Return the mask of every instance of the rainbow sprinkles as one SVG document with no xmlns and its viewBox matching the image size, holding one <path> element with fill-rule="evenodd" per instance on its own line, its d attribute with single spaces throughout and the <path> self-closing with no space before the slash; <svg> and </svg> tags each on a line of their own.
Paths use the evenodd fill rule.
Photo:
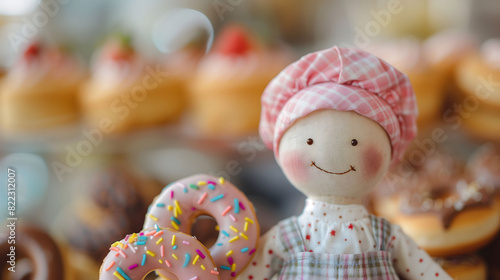
<svg viewBox="0 0 500 280">
<path fill-rule="evenodd" d="M 189 279 L 193 280 L 198 279 L 219 279 L 219 273 L 207 249 L 193 237 L 183 233 L 166 228 L 155 226 L 155 228 L 146 229 L 137 234 L 127 235 L 123 240 L 115 242 L 110 248 L 110 251 L 105 259 L 101 268 L 100 277 L 101 280 L 129 280 L 142 279 L 151 271 L 156 270 L 158 274 L 165 277 L 170 274 L 181 275 L 180 279 Z M 194 257 L 194 261 L 190 262 L 192 257 Z"/>
<path fill-rule="evenodd" d="M 244 194 L 223 178 L 217 178 L 207 175 L 196 175 L 178 181 L 167 186 L 152 204 L 146 216 L 145 228 L 154 226 L 156 224 L 190 234 L 192 224 L 199 215 L 209 215 L 215 218 L 218 224 L 219 236 L 214 246 L 210 249 L 209 253 L 213 258 L 220 274 L 220 279 L 233 279 L 248 265 L 255 250 L 260 232 L 253 207 Z M 176 255 L 177 259 L 184 259 L 185 265 L 187 259 L 193 263 L 198 262 L 206 254 L 200 251 L 203 254 Z"/>
</svg>

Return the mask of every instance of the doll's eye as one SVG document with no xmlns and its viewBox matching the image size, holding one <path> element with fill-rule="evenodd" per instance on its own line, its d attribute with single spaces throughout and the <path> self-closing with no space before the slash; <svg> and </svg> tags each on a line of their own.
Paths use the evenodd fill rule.
<svg viewBox="0 0 500 280">
<path fill-rule="evenodd" d="M 312 145 L 314 141 L 312 140 L 314 139 L 310 138 L 307 140 L 307 144 L 310 145 Z"/>
<path fill-rule="evenodd" d="M 354 146 L 355 146 L 359 143 L 358 142 L 356 139 L 352 139 L 351 141 L 351 145 Z"/>
</svg>

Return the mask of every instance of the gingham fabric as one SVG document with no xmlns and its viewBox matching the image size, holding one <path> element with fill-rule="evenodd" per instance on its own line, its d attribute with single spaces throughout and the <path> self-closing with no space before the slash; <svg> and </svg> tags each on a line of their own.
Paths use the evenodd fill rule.
<svg viewBox="0 0 500 280">
<path fill-rule="evenodd" d="M 362 50 L 335 47 L 328 49 L 308 54 L 286 68 L 269 83 L 262 96 L 262 106 L 260 126 L 260 134 L 265 144 L 273 151 L 278 158 L 279 142 L 284 132 L 299 118 L 321 109 L 333 109 L 341 111 L 354 111 L 379 123 L 386 130 L 392 145 L 392 164 L 397 163 L 405 150 L 416 134 L 416 117 L 418 113 L 413 90 L 407 76 L 384 61 Z"/>
<path fill-rule="evenodd" d="M 278 224 L 280 239 L 289 256 L 284 260 L 280 274 L 280 279 L 300 280 L 307 279 L 311 280 L 322 279 L 338 279 L 351 280 L 382 279 L 386 280 L 399 279 L 393 267 L 389 252 L 385 251 L 385 247 L 390 237 L 390 224 L 384 219 L 373 216 L 370 216 L 373 232 L 375 238 L 378 251 L 369 252 L 358 254 L 335 254 L 307 252 L 296 218 L 293 217 L 283 221 Z"/>
</svg>

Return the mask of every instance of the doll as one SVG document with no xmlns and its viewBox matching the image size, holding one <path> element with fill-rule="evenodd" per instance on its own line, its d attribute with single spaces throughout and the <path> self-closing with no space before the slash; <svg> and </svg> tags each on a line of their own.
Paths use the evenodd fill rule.
<svg viewBox="0 0 500 280">
<path fill-rule="evenodd" d="M 384 219 L 370 215 L 361 204 L 361 198 L 376 186 L 390 167 L 399 161 L 404 151 L 416 134 L 416 119 L 417 111 L 414 94 L 408 78 L 389 64 L 364 51 L 334 47 L 307 55 L 286 68 L 268 85 L 263 94 L 260 133 L 266 145 L 273 150 L 277 161 L 290 182 L 307 196 L 305 209 L 301 215 L 283 220 L 262 236 L 253 263 L 241 274 L 239 279 L 269 279 L 278 273 L 280 279 L 399 279 L 397 275 L 405 279 L 451 279 L 443 269 L 434 262 L 430 256 L 403 233 L 399 226 L 391 224 Z"/>
</svg>

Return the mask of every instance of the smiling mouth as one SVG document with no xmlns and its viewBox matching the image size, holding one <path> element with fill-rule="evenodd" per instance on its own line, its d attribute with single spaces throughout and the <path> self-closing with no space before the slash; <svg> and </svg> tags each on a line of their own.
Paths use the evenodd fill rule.
<svg viewBox="0 0 500 280">
<path fill-rule="evenodd" d="M 314 161 L 311 161 L 311 165 L 309 166 L 313 166 L 322 171 L 329 174 L 340 175 L 346 174 L 347 173 L 351 171 L 356 171 L 356 169 L 351 165 L 350 164 L 350 169 L 344 172 L 339 173 L 333 172 L 328 171 L 321 168 L 316 165 Z"/>
</svg>

